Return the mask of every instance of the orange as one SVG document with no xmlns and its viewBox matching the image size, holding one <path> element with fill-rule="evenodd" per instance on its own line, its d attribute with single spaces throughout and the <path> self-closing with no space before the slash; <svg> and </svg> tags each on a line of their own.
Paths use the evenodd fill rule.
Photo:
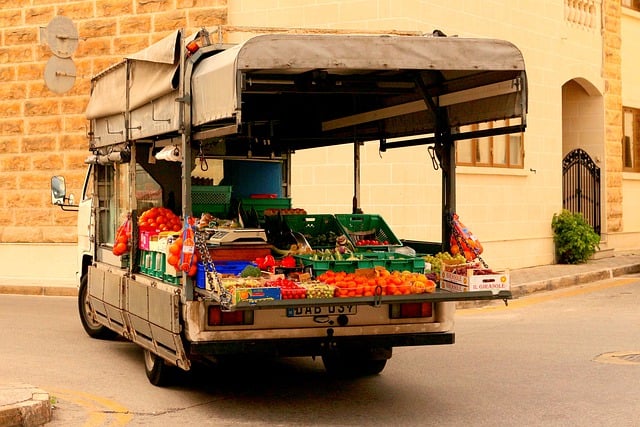
<svg viewBox="0 0 640 427">
<path fill-rule="evenodd" d="M 176 254 L 171 254 L 167 260 L 168 264 L 175 267 L 176 269 L 180 259 L 178 255 Z"/>
<path fill-rule="evenodd" d="M 123 254 L 127 251 L 127 246 L 125 243 L 121 242 L 118 243 L 117 242 L 113 248 L 113 253 L 118 256 L 122 255 Z"/>
</svg>

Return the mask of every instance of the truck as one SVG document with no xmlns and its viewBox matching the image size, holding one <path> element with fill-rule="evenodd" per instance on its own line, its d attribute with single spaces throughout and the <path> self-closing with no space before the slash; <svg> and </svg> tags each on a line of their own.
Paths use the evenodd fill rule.
<svg viewBox="0 0 640 427">
<path fill-rule="evenodd" d="M 123 337 L 143 348 L 145 373 L 154 386 L 169 384 L 177 372 L 190 370 L 194 364 L 225 361 L 237 357 L 320 357 L 329 374 L 375 375 L 381 373 L 396 347 L 453 344 L 456 303 L 464 301 L 511 299 L 510 290 L 448 290 L 438 285 L 429 292 L 386 294 L 378 288 L 368 295 L 323 296 L 316 298 L 282 298 L 265 290 L 245 290 L 244 299 L 223 285 L 223 264 L 282 256 L 268 232 L 267 220 L 298 212 L 291 198 L 292 158 L 302 150 L 348 144 L 354 146 L 354 193 L 350 215 L 380 219 L 362 212 L 360 204 L 359 149 L 363 144 L 378 144 L 380 151 L 420 145 L 427 147 L 441 176 L 441 242 L 399 239 L 381 248 L 355 248 L 355 260 L 363 260 L 363 249 L 384 261 L 409 248 L 414 254 L 400 259 L 411 262 L 424 254 L 449 251 L 456 204 L 455 143 L 460 140 L 523 132 L 526 128 L 527 80 L 523 56 L 516 46 L 504 40 L 423 35 L 386 35 L 277 33 L 256 35 L 237 45 L 213 41 L 205 28 L 188 37 L 181 29 L 93 77 L 86 115 L 89 120 L 87 174 L 81 195 L 74 200 L 67 192 L 64 177 L 52 177 L 52 203 L 78 212 L 78 310 L 85 333 L 94 338 Z M 179 228 L 149 222 L 143 215 L 154 207 L 181 219 Z M 219 168 L 221 176 L 215 184 L 193 175 L 194 166 Z M 299 274 L 315 278 L 325 272 L 309 255 Z M 181 238 L 183 245 L 178 255 L 182 263 L 170 265 L 171 245 Z M 216 219 L 201 230 L 192 224 L 207 214 Z M 200 259 L 195 276 L 191 261 Z M 413 271 L 424 272 L 423 263 Z M 189 269 L 182 268 L 189 257 Z"/>
</svg>

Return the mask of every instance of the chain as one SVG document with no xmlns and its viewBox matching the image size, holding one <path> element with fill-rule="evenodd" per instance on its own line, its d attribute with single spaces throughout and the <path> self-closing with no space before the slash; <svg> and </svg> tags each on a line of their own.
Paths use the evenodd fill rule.
<svg viewBox="0 0 640 427">
<path fill-rule="evenodd" d="M 208 288 L 210 283 L 213 292 L 218 295 L 220 304 L 224 310 L 230 309 L 231 301 L 231 294 L 221 286 L 221 282 L 212 259 L 206 243 L 206 237 L 205 233 L 196 229 L 194 232 L 195 236 L 195 244 L 203 263 L 206 279 L 206 287 Z"/>
</svg>

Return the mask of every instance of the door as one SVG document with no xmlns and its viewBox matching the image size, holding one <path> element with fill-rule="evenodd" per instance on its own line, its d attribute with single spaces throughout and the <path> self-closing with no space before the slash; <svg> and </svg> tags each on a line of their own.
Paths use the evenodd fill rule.
<svg viewBox="0 0 640 427">
<path fill-rule="evenodd" d="M 563 160 L 563 208 L 575 213 L 581 213 L 585 219 L 593 228 L 596 233 L 601 234 L 600 169 L 591 158 L 588 153 L 581 149 L 575 149 L 567 154 Z"/>
</svg>

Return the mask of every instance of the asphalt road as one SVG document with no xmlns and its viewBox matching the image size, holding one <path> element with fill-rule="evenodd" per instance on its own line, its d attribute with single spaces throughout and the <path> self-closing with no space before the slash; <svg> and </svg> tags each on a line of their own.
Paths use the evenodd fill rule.
<svg viewBox="0 0 640 427">
<path fill-rule="evenodd" d="M 56 404 L 51 426 L 176 426 L 180 425 L 243 426 L 364 426 L 637 426 L 640 413 L 640 280 L 636 275 L 520 298 L 506 307 L 500 303 L 484 308 L 458 311 L 456 345 L 397 349 L 381 375 L 372 378 L 338 381 L 326 377 L 320 360 L 302 359 L 244 362 L 196 373 L 172 388 L 158 388 L 149 384 L 144 373 L 141 349 L 126 341 L 97 341 L 86 336 L 78 320 L 75 297 L 0 295 L 0 380 L 27 383 L 48 390 Z"/>
</svg>

